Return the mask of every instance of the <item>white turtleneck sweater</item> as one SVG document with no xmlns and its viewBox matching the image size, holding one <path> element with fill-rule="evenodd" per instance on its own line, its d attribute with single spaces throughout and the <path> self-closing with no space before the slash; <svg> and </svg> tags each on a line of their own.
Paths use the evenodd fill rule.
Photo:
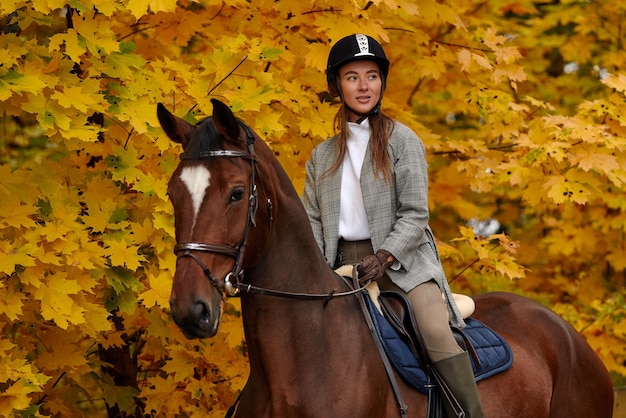
<svg viewBox="0 0 626 418">
<path fill-rule="evenodd" d="M 347 139 L 347 149 L 343 161 L 342 182 L 340 204 L 339 231 L 339 236 L 348 241 L 364 240 L 370 238 L 370 234 L 367 216 L 365 209 L 360 182 L 361 171 L 370 137 L 370 129 L 368 119 L 364 119 L 360 124 L 348 122 L 349 133 Z"/>
</svg>

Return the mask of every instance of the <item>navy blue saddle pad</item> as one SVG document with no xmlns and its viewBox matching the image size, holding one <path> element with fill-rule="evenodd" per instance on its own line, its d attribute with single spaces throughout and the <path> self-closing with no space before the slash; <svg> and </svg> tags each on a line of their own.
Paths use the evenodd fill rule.
<svg viewBox="0 0 626 418">
<path fill-rule="evenodd" d="M 380 313 L 371 300 L 368 293 L 364 291 L 364 296 L 374 323 L 388 357 L 398 373 L 411 385 L 423 393 L 427 392 L 426 386 L 428 382 L 428 378 L 408 344 L 401 337 L 386 318 Z M 474 347 L 480 361 L 480 368 L 475 364 L 474 359 L 471 359 L 476 381 L 479 381 L 508 369 L 512 365 L 513 359 L 512 351 L 504 339 L 480 321 L 472 318 L 465 319 L 466 326 L 463 331 Z"/>
</svg>

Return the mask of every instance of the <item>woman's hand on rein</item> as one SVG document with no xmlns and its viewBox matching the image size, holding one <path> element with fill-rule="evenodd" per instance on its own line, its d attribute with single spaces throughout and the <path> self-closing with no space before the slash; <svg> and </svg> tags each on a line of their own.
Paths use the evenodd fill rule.
<svg viewBox="0 0 626 418">
<path fill-rule="evenodd" d="M 393 256 L 387 251 L 380 248 L 375 254 L 364 257 L 358 265 L 357 270 L 360 283 L 372 282 L 380 279 L 383 275 L 388 267 L 391 266 L 394 260 Z"/>
</svg>

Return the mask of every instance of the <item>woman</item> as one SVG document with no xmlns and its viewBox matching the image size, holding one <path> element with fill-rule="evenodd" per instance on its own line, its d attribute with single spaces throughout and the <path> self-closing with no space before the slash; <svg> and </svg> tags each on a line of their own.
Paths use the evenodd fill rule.
<svg viewBox="0 0 626 418">
<path fill-rule="evenodd" d="M 356 34 L 341 39 L 331 49 L 326 70 L 329 93 L 340 98 L 342 104 L 334 120 L 338 133 L 315 148 L 306 166 L 305 188 L 302 199 L 319 246 L 333 269 L 348 264 L 357 265 L 360 281 L 377 280 L 381 288 L 404 292 L 411 302 L 429 357 L 452 390 L 468 417 L 484 417 L 482 410 L 468 354 L 457 345 L 449 326 L 449 320 L 456 326 L 463 327 L 464 323 L 454 302 L 439 259 L 434 238 L 429 226 L 427 165 L 423 143 L 411 129 L 382 113 L 381 103 L 387 80 L 389 62 L 380 44 L 368 35 Z"/>
</svg>

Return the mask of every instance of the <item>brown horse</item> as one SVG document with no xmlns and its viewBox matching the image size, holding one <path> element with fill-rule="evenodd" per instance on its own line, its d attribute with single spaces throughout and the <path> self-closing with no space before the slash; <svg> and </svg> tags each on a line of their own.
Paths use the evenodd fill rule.
<svg viewBox="0 0 626 418">
<path fill-rule="evenodd" d="M 400 413 L 391 385 L 355 297 L 329 267 L 317 245 L 297 193 L 270 149 L 221 102 L 213 99 L 213 115 L 193 126 L 159 106 L 157 113 L 163 129 L 171 139 L 182 144 L 184 152 L 169 184 L 169 194 L 174 206 L 178 258 L 171 296 L 171 316 L 188 338 L 212 337 L 218 329 L 224 298 L 240 291 L 244 330 L 249 352 L 250 376 L 243 390 L 237 410 L 237 417 L 398 417 Z M 613 390 L 608 373 L 596 354 L 579 334 L 565 321 L 543 306 L 523 297 L 505 293 L 477 295 L 475 317 L 491 327 L 507 340 L 514 353 L 512 368 L 478 383 L 486 417 L 608 418 L 612 416 Z M 410 417 L 426 417 L 426 397 L 397 378 Z"/>
</svg>

